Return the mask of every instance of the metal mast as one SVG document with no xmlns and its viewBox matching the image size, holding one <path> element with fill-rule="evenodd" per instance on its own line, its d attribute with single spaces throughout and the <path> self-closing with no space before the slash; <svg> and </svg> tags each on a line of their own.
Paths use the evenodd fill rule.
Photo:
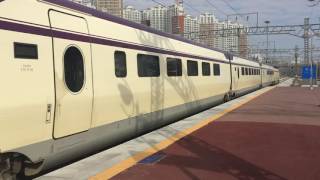
<svg viewBox="0 0 320 180">
<path fill-rule="evenodd" d="M 309 18 L 305 18 L 304 21 L 304 37 L 303 35 L 304 41 L 304 63 L 307 64 L 309 63 L 310 59 L 310 42 L 309 31 L 310 25 Z"/>
</svg>

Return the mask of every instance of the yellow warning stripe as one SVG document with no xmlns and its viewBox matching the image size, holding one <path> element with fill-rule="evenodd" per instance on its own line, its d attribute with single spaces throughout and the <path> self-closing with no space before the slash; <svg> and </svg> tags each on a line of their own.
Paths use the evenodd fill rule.
<svg viewBox="0 0 320 180">
<path fill-rule="evenodd" d="M 192 127 L 177 133 L 174 135 L 159 143 L 154 146 L 136 154 L 132 156 L 127 159 L 122 161 L 110 168 L 88 179 L 91 180 L 106 180 L 111 178 L 136 164 L 140 161 L 166 148 L 182 138 L 200 129 L 230 112 L 249 102 L 254 99 L 263 94 L 273 89 L 275 87 L 268 87 L 261 91 L 260 93 L 253 96 L 249 96 L 249 97 L 238 104 L 234 105 L 227 109 L 197 124 Z"/>
</svg>

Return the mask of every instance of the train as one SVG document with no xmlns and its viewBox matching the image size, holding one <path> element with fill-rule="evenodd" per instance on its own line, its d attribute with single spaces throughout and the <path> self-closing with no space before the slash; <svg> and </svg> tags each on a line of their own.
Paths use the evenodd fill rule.
<svg viewBox="0 0 320 180">
<path fill-rule="evenodd" d="M 1 85 L 0 96 L 0 179 L 14 179 L 20 175 L 31 176 L 94 152 L 102 150 L 174 122 L 229 100 L 270 85 L 279 83 L 279 70 L 271 66 L 241 58 L 224 51 L 207 47 L 179 36 L 164 33 L 143 25 L 132 22 L 65 0 L 0 0 L 0 79 Z"/>
</svg>

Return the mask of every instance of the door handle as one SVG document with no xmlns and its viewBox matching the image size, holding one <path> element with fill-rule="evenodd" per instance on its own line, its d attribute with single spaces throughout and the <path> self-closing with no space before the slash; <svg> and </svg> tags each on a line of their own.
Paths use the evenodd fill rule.
<svg viewBox="0 0 320 180">
<path fill-rule="evenodd" d="M 51 121 L 51 119 L 52 105 L 50 104 L 47 105 L 46 119 L 46 123 L 49 124 Z"/>
</svg>

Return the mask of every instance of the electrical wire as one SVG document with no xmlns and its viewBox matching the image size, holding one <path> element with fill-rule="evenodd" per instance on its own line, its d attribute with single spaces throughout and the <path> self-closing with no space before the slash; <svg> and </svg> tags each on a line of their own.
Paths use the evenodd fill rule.
<svg viewBox="0 0 320 180">
<path fill-rule="evenodd" d="M 188 7 L 194 11 L 199 13 L 201 14 L 203 13 L 199 10 L 195 8 L 190 4 L 188 3 L 184 0 L 184 5 L 188 6 Z"/>
<path fill-rule="evenodd" d="M 155 0 L 150 0 L 153 1 L 155 3 L 165 7 L 167 5 L 163 5 L 165 4 L 159 2 Z"/>
<path fill-rule="evenodd" d="M 236 13 L 238 13 L 238 12 L 229 2 L 225 0 L 220 0 L 223 2 L 231 9 Z"/>
<path fill-rule="evenodd" d="M 191 9 L 196 12 L 201 13 L 199 14 L 203 13 L 199 10 L 195 8 L 191 5 L 188 3 L 187 4 L 184 0 L 184 4 Z M 156 0 L 150 0 L 153 2 L 160 5 L 165 7 L 166 5 Z"/>
<path fill-rule="evenodd" d="M 213 7 L 213 8 L 226 16 L 227 16 L 227 12 L 226 14 L 223 10 L 220 9 L 211 2 L 209 0 L 205 0 L 209 5 Z"/>
</svg>

